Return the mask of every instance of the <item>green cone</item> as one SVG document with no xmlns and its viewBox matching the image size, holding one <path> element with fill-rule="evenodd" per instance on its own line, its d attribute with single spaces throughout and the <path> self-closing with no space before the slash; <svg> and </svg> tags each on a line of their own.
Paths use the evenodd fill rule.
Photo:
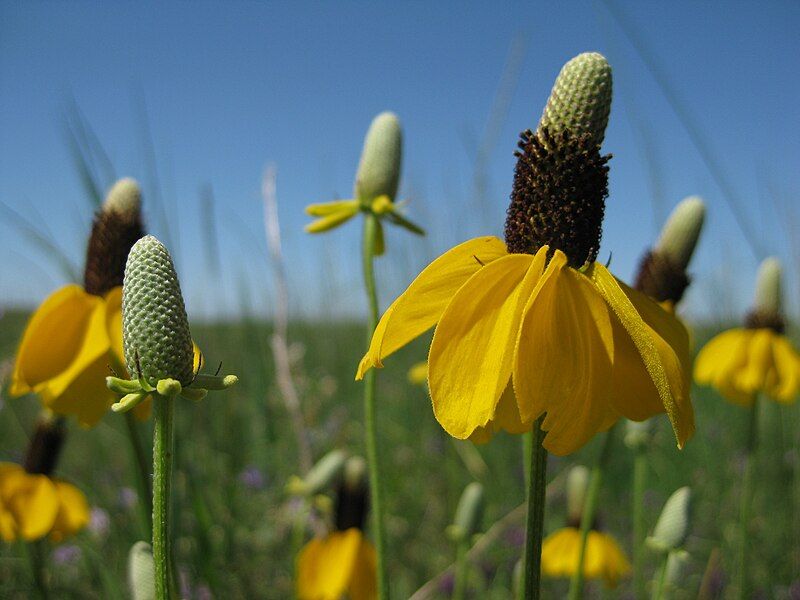
<svg viewBox="0 0 800 600">
<path fill-rule="evenodd" d="M 399 118 L 392 112 L 383 112 L 374 118 L 366 135 L 356 178 L 354 195 L 361 203 L 368 203 L 380 196 L 387 195 L 393 202 L 397 192 L 399 181 L 402 158 L 402 134 Z"/>
<path fill-rule="evenodd" d="M 130 252 L 125 269 L 123 288 L 123 340 L 126 363 L 131 376 L 144 378 L 154 388 L 159 380 L 173 379 L 185 386 L 193 381 L 193 345 L 179 282 L 169 253 L 162 243 L 153 236 L 145 236 L 135 243 Z"/>
</svg>

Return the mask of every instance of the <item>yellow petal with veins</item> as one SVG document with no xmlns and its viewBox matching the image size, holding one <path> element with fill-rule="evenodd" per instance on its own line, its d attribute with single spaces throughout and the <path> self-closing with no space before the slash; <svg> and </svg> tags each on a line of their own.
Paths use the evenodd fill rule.
<svg viewBox="0 0 800 600">
<path fill-rule="evenodd" d="M 323 538 L 313 538 L 301 551 L 297 560 L 297 596 L 299 600 L 340 600 L 349 587 L 361 545 L 362 533 L 355 527 L 343 532 L 334 532 Z"/>
</svg>

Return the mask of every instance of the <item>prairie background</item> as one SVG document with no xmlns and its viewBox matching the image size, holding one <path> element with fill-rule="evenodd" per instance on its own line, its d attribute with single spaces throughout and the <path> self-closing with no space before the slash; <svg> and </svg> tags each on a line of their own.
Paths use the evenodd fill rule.
<svg viewBox="0 0 800 600">
<path fill-rule="evenodd" d="M 314 238 L 302 233 L 305 204 L 348 196 L 368 121 L 383 108 L 396 110 L 405 127 L 405 163 L 400 197 L 409 199 L 408 215 L 429 231 L 422 241 L 398 230 L 387 230 L 387 254 L 376 263 L 382 308 L 433 258 L 457 241 L 502 231 L 518 131 L 534 126 L 560 64 L 584 49 L 603 51 L 615 69 L 615 103 L 604 149 L 614 154 L 601 260 L 611 257 L 614 272 L 628 280 L 670 209 L 685 196 L 699 193 L 708 202 L 708 223 L 691 269 L 695 279 L 680 310 L 692 330 L 696 349 L 717 332 L 739 322 L 751 298 L 757 260 L 774 253 L 784 261 L 789 321 L 796 324 L 800 263 L 799 123 L 796 117 L 799 10 L 793 3 L 735 3 L 730 10 L 684 2 L 667 9 L 635 3 L 586 3 L 528 8 L 509 3 L 492 10 L 470 3 L 459 21 L 451 4 L 438 8 L 343 5 L 262 6 L 240 3 L 231 12 L 206 2 L 189 14 L 172 4 L 151 15 L 130 6 L 81 11 L 57 4 L 0 4 L 0 145 L 0 460 L 20 461 L 40 406 L 34 397 L 10 399 L 4 393 L 26 317 L 52 289 L 79 278 L 92 214 L 115 177 L 134 176 L 142 183 L 146 227 L 171 247 L 184 288 L 193 334 L 211 366 L 219 363 L 242 380 L 233 390 L 176 409 L 175 550 L 184 588 L 191 598 L 291 598 L 299 504 L 283 491 L 287 480 L 299 471 L 295 433 L 278 386 L 270 343 L 279 293 L 264 233 L 260 185 L 265 164 L 275 164 L 289 303 L 288 339 L 293 377 L 315 458 L 336 447 L 363 454 L 362 389 L 352 378 L 365 343 L 357 224 Z M 444 535 L 464 486 L 477 477 L 488 493 L 483 529 L 496 535 L 469 576 L 474 598 L 508 599 L 513 567 L 522 550 L 524 497 L 521 440 L 504 434 L 478 449 L 483 463 L 469 465 L 434 420 L 426 391 L 407 382 L 407 368 L 426 357 L 427 336 L 390 358 L 379 377 L 379 428 L 386 489 L 389 573 L 396 599 L 407 597 L 454 562 L 455 549 Z M 695 492 L 687 574 L 675 598 L 724 598 L 732 578 L 746 414 L 708 389 L 693 388 L 698 434 L 679 452 L 665 417 L 656 419 L 645 508 L 649 529 L 672 491 L 687 484 Z M 56 598 L 125 598 L 127 550 L 142 537 L 124 420 L 110 413 L 91 431 L 71 423 L 58 474 L 83 489 L 94 511 L 91 529 L 49 550 L 52 585 Z M 750 566 L 756 598 L 800 599 L 800 405 L 761 404 Z M 600 502 L 600 524 L 631 554 L 631 455 L 618 431 Z M 574 456 L 550 459 L 546 532 L 565 525 L 564 474 L 572 464 L 590 465 L 599 447 L 597 438 Z M 27 598 L 32 587 L 24 547 L 1 545 L 0 598 Z M 587 596 L 633 598 L 629 580 L 612 593 L 591 582 Z M 545 581 L 545 598 L 563 597 L 566 581 Z M 648 553 L 647 578 L 654 576 L 659 560 Z M 447 598 L 451 582 L 445 578 L 437 597 Z"/>
</svg>

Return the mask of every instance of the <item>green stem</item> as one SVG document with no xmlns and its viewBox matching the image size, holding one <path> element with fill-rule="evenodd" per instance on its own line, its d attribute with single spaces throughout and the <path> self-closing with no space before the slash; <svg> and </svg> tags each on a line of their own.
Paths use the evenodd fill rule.
<svg viewBox="0 0 800 600">
<path fill-rule="evenodd" d="M 646 527 L 644 517 L 644 497 L 647 475 L 647 456 L 645 446 L 640 446 L 635 449 L 633 481 L 633 508 L 632 512 L 633 524 L 633 571 L 635 596 L 642 599 L 645 594 L 644 563 L 644 541 L 646 534 Z"/>
<path fill-rule="evenodd" d="M 389 587 L 386 575 L 385 558 L 385 536 L 383 512 L 383 502 L 377 441 L 376 402 L 376 369 L 370 369 L 364 376 L 364 409 L 366 448 L 369 467 L 369 477 L 373 532 L 377 561 L 377 581 L 380 600 L 389 600 Z M 375 246 L 377 237 L 378 218 L 370 212 L 365 212 L 363 236 L 363 274 L 369 309 L 369 317 L 367 327 L 367 349 L 378 323 L 379 311 L 374 271 Z"/>
<path fill-rule="evenodd" d="M 464 600 L 467 586 L 468 567 L 467 554 L 469 545 L 467 540 L 458 541 L 455 568 L 455 575 L 454 590 L 451 596 L 452 600 Z"/>
<path fill-rule="evenodd" d="M 38 540 L 27 543 L 23 543 L 26 549 L 30 563 L 33 578 L 37 593 L 42 600 L 46 600 L 50 597 L 44 558 L 44 540 Z"/>
<path fill-rule="evenodd" d="M 599 495 L 602 484 L 603 474 L 609 459 L 615 425 L 606 433 L 600 453 L 592 469 L 589 485 L 581 519 L 580 533 L 581 537 L 577 565 L 571 576 L 568 600 L 578 600 L 583 596 L 584 574 L 584 565 L 588 536 L 594 523 Z"/>
<path fill-rule="evenodd" d="M 153 533 L 152 544 L 155 572 L 156 597 L 160 600 L 170 600 L 172 596 L 171 567 L 172 569 L 169 522 L 170 495 L 174 439 L 174 398 L 155 396 L 153 402 L 154 430 L 153 459 Z"/>
<path fill-rule="evenodd" d="M 532 441 L 530 451 L 530 465 L 529 484 L 527 497 L 526 539 L 523 566 L 523 574 L 522 595 L 525 600 L 539 600 L 540 596 L 541 564 L 541 552 L 544 524 L 547 453 L 542 444 L 545 434 L 541 429 L 543 416 L 534 422 L 532 430 Z"/>
<path fill-rule="evenodd" d="M 655 600 L 660 600 L 663 596 L 664 589 L 669 558 L 671 553 L 669 552 L 664 555 L 663 565 L 660 568 L 658 578 L 655 583 L 655 586 L 652 598 Z"/>
<path fill-rule="evenodd" d="M 522 435 L 523 466 L 526 500 L 527 501 L 530 488 L 531 461 L 533 453 L 532 452 L 533 437 L 532 430 L 523 434 Z"/>
<path fill-rule="evenodd" d="M 133 462 L 133 468 L 137 485 L 140 511 L 143 533 L 143 539 L 150 539 L 152 535 L 152 491 L 150 481 L 150 463 L 147 458 L 133 411 L 124 413 Z"/>
<path fill-rule="evenodd" d="M 748 528 L 751 498 L 754 463 L 754 456 L 757 448 L 758 408 L 758 397 L 756 396 L 750 409 L 748 432 L 745 449 L 744 466 L 740 504 L 739 543 L 737 568 L 738 590 L 738 597 L 742 599 L 747 598 L 748 591 L 747 568 L 747 550 L 749 545 L 748 534 Z"/>
</svg>

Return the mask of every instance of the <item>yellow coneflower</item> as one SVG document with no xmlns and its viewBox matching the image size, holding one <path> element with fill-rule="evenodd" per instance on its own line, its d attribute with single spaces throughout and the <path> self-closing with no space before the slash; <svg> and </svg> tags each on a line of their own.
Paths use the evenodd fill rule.
<svg viewBox="0 0 800 600">
<path fill-rule="evenodd" d="M 64 434 L 63 420 L 51 417 L 40 419 L 28 449 L 24 465 L 0 461 L 0 537 L 6 541 L 24 540 L 33 541 L 48 535 L 52 541 L 59 542 L 83 529 L 89 522 L 89 509 L 85 497 L 77 487 L 59 478 L 53 477 L 52 473 L 57 461 Z"/>
<path fill-rule="evenodd" d="M 611 101 L 611 70 L 603 56 L 589 52 L 572 59 L 561 71 L 537 131 L 522 133 L 504 240 L 482 236 L 455 247 L 431 263 L 384 313 L 355 375 L 359 380 L 370 368 L 381 367 L 386 357 L 435 326 L 428 359 L 428 379 L 434 415 L 452 437 L 484 442 L 500 429 L 513 433 L 527 432 L 543 414 L 544 448 L 556 454 L 570 454 L 623 416 L 637 421 L 667 411 L 680 447 L 694 432 L 694 417 L 689 395 L 690 361 L 688 335 L 682 324 L 650 298 L 619 281 L 596 258 L 599 250 L 609 157 L 599 154 Z"/>
<path fill-rule="evenodd" d="M 111 188 L 102 209 L 95 218 L 88 246 L 83 287 L 72 283 L 57 290 L 42 303 L 29 320 L 18 349 L 10 386 L 10 395 L 15 396 L 31 393 L 37 394 L 45 407 L 58 414 L 75 415 L 83 426 L 94 426 L 113 403 L 114 395 L 106 388 L 105 379 L 110 367 L 119 373 L 126 373 L 122 349 L 121 288 L 124 266 L 128 251 L 135 241 L 143 235 L 140 213 L 140 191 L 137 183 L 131 179 L 122 179 Z M 138 416 L 145 418 L 149 413 L 149 405 L 139 407 Z"/>
<path fill-rule="evenodd" d="M 621 579 L 627 576 L 631 571 L 630 563 L 614 538 L 607 534 L 593 529 L 588 535 L 584 559 L 584 579 L 602 579 L 607 587 L 615 588 Z M 578 527 L 565 527 L 554 532 L 543 541 L 542 554 L 542 571 L 545 576 L 557 578 L 570 578 L 577 568 L 581 543 L 581 533 Z"/>
<path fill-rule="evenodd" d="M 581 559 L 582 533 L 579 527 L 587 498 L 590 474 L 588 469 L 580 464 L 568 471 L 566 489 L 568 521 L 570 525 L 552 533 L 543 541 L 542 552 L 542 572 L 545 576 L 557 578 L 572 578 L 578 568 Z M 613 537 L 598 530 L 596 525 L 589 530 L 583 557 L 583 577 L 590 579 L 602 579 L 607 587 L 612 588 L 616 587 L 619 581 L 630 573 L 631 567 L 625 555 Z"/>
<path fill-rule="evenodd" d="M 792 403 L 800 390 L 800 356 L 784 334 L 785 324 L 782 312 L 781 291 L 781 266 L 776 258 L 767 258 L 760 266 L 756 288 L 756 297 L 754 306 L 746 319 L 745 327 L 727 330 L 712 338 L 702 349 L 697 357 L 694 375 L 697 382 L 702 385 L 712 385 L 727 400 L 743 406 L 751 406 L 759 392 L 781 403 Z"/>
<path fill-rule="evenodd" d="M 367 509 L 366 464 L 358 456 L 347 460 L 344 476 L 337 490 L 334 530 L 324 536 L 312 539 L 301 551 L 297 559 L 296 591 L 299 600 L 339 600 L 346 596 L 351 600 L 372 600 L 378 597 L 377 584 L 377 558 L 375 549 L 363 532 Z"/>
</svg>

